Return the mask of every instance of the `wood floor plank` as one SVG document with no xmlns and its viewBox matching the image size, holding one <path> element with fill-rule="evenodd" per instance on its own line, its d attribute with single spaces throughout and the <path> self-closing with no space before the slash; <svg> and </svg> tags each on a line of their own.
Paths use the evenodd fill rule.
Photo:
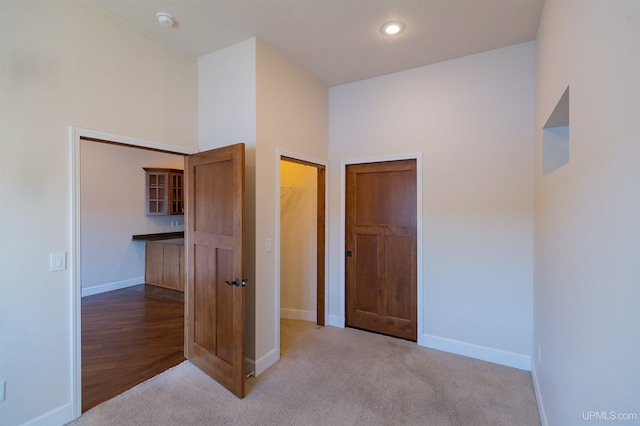
<svg viewBox="0 0 640 426">
<path fill-rule="evenodd" d="M 82 298 L 82 408 L 83 412 L 184 361 L 183 343 L 184 323 L 184 310 L 183 293 L 148 285 L 141 285 Z"/>
</svg>

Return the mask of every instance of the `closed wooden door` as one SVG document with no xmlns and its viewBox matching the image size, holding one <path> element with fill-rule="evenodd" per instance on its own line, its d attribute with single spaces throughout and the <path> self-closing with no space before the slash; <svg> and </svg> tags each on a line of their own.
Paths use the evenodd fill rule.
<svg viewBox="0 0 640 426">
<path fill-rule="evenodd" d="M 346 172 L 346 325 L 415 341 L 417 341 L 417 221 L 416 160 L 403 160 L 386 162 L 348 165 Z"/>
<path fill-rule="evenodd" d="M 185 338 L 185 355 L 190 361 L 240 398 L 245 396 L 244 354 L 245 292 L 243 277 L 245 273 L 244 234 L 245 149 L 244 143 L 187 156 L 186 164 L 186 196 L 187 213 L 185 227 L 185 259 L 187 271 Z"/>
</svg>

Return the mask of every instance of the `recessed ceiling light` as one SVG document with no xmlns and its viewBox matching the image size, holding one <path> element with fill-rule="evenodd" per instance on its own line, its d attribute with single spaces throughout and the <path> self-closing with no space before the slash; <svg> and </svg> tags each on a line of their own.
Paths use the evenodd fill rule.
<svg viewBox="0 0 640 426">
<path fill-rule="evenodd" d="M 404 31 L 405 27 L 405 23 L 398 21 L 392 21 L 385 23 L 380 29 L 381 33 L 385 35 L 397 35 Z"/>
<path fill-rule="evenodd" d="M 165 12 L 158 12 L 156 15 L 158 22 L 162 25 L 166 27 L 173 27 L 175 23 L 175 19 L 169 14 Z"/>
</svg>

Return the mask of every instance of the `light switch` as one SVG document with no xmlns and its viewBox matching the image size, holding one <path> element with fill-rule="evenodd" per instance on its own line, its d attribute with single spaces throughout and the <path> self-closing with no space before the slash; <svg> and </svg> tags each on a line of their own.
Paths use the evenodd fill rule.
<svg viewBox="0 0 640 426">
<path fill-rule="evenodd" d="M 267 252 L 271 252 L 272 250 L 272 240 L 270 239 L 266 239 L 265 250 Z"/>
<path fill-rule="evenodd" d="M 57 252 L 55 253 L 51 253 L 50 260 L 50 270 L 53 271 L 61 271 L 66 269 L 66 253 L 64 252 Z"/>
</svg>

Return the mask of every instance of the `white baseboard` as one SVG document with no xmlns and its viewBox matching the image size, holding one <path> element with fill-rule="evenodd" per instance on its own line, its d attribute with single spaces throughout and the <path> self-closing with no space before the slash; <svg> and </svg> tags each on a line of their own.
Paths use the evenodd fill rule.
<svg viewBox="0 0 640 426">
<path fill-rule="evenodd" d="M 332 326 L 340 328 L 344 328 L 345 326 L 345 321 L 343 317 L 336 315 L 328 315 L 326 325 Z"/>
<path fill-rule="evenodd" d="M 316 322 L 317 320 L 317 316 L 316 311 L 300 310 L 294 309 L 290 309 L 280 308 L 280 318 L 285 319 L 298 320 Z"/>
<path fill-rule="evenodd" d="M 256 377 L 273 365 L 279 360 L 280 355 L 278 350 L 274 348 L 266 354 L 258 359 L 259 360 L 254 361 L 254 368 L 253 370 Z"/>
<path fill-rule="evenodd" d="M 63 405 L 37 417 L 23 424 L 25 426 L 41 426 L 60 425 L 64 425 L 68 423 L 74 419 L 72 411 L 72 403 L 68 403 Z"/>
<path fill-rule="evenodd" d="M 128 287 L 145 283 L 144 277 L 137 277 L 131 279 L 115 282 L 84 288 L 82 288 L 81 293 L 81 297 L 89 296 L 106 292 L 120 289 Z"/>
<path fill-rule="evenodd" d="M 524 355 L 469 343 L 441 337 L 425 334 L 418 339 L 418 343 L 422 346 L 486 361 L 519 369 L 529 371 L 531 370 L 531 357 Z"/>
<path fill-rule="evenodd" d="M 547 418 L 542 396 L 540 389 L 540 384 L 539 384 L 537 372 L 535 367 L 535 363 L 532 363 L 531 371 L 533 384 L 534 389 L 540 417 L 541 425 L 544 426 L 548 426 L 549 424 Z"/>
</svg>

